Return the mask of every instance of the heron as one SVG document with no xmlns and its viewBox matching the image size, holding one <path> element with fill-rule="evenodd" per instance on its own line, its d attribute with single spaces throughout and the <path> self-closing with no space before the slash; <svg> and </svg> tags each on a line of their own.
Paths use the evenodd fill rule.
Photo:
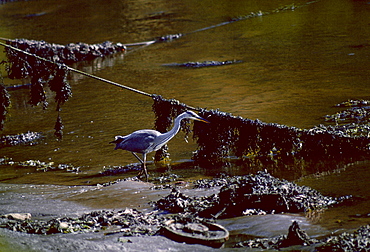
<svg viewBox="0 0 370 252">
<path fill-rule="evenodd" d="M 173 128 L 166 133 L 162 133 L 158 131 L 149 129 L 138 130 L 128 135 L 124 136 L 115 136 L 115 140 L 109 143 L 116 144 L 115 150 L 120 149 L 129 151 L 139 160 L 142 165 L 142 171 L 137 175 L 140 176 L 144 172 L 147 182 L 148 180 L 148 175 L 146 165 L 147 154 L 151 152 L 159 150 L 163 146 L 168 142 L 178 133 L 180 128 L 180 124 L 183 119 L 190 119 L 203 122 L 205 123 L 209 123 L 209 121 L 201 117 L 192 111 L 186 111 L 181 114 L 175 118 Z M 142 159 L 136 154 L 137 153 L 142 154 Z"/>
</svg>

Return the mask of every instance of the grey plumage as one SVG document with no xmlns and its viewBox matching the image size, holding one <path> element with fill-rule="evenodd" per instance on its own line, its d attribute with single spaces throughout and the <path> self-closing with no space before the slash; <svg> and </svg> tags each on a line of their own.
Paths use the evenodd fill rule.
<svg viewBox="0 0 370 252">
<path fill-rule="evenodd" d="M 115 143 L 116 145 L 115 149 L 120 149 L 130 151 L 142 164 L 143 170 L 139 175 L 141 175 L 143 171 L 148 180 L 148 176 L 146 168 L 146 154 L 158 150 L 175 136 L 178 132 L 180 128 L 180 121 L 186 118 L 204 122 L 209 123 L 207 120 L 199 116 L 195 113 L 191 111 L 186 111 L 178 116 L 174 121 L 174 125 L 172 129 L 165 133 L 160 133 L 159 131 L 147 129 L 143 130 L 139 130 L 125 136 L 116 136 L 114 141 L 109 143 Z M 144 159 L 140 159 L 136 153 L 141 153 Z"/>
</svg>

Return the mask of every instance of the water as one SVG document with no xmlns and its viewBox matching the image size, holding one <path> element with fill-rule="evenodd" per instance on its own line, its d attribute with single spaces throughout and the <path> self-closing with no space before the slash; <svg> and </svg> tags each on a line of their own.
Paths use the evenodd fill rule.
<svg viewBox="0 0 370 252">
<path fill-rule="evenodd" d="M 75 67 L 113 81 L 150 93 L 159 94 L 166 98 L 174 98 L 189 105 L 217 109 L 247 118 L 304 128 L 309 128 L 323 122 L 322 116 L 336 112 L 333 105 L 349 99 L 369 99 L 369 78 L 370 32 L 368 28 L 370 4 L 366 1 L 335 0 L 319 1 L 305 5 L 304 1 L 295 2 L 297 9 L 249 19 L 194 33 L 190 32 L 257 11 L 270 12 L 278 7 L 293 3 L 287 0 L 275 1 L 191 1 L 126 1 L 122 0 L 100 1 L 66 1 L 37 0 L 0 5 L 0 37 L 42 40 L 52 43 L 65 44 L 73 42 L 98 43 L 108 40 L 114 42 L 129 43 L 146 41 L 162 35 L 182 33 L 188 34 L 171 42 L 155 44 L 91 62 L 81 63 Z M 32 169 L 1 166 L 0 182 L 16 184 L 42 184 L 51 186 L 50 191 L 54 191 L 53 186 L 87 185 L 106 182 L 120 177 L 91 178 L 105 167 L 115 165 L 125 165 L 137 161 L 131 154 L 121 151 L 113 151 L 113 146 L 108 144 L 116 134 L 127 134 L 137 129 L 152 128 L 154 124 L 154 116 L 151 110 L 152 99 L 88 78 L 73 74 L 71 82 L 73 97 L 64 105 L 61 114 L 65 126 L 63 141 L 57 141 L 54 136 L 54 124 L 57 116 L 52 93 L 49 94 L 49 110 L 28 106 L 28 90 L 10 91 L 12 106 L 2 134 L 15 134 L 28 131 L 44 132 L 45 138 L 39 145 L 10 147 L 0 149 L 0 156 L 12 157 L 17 162 L 31 159 L 70 165 L 81 168 L 79 174 L 63 172 L 38 172 Z M 340 196 L 346 194 L 353 194 L 365 199 L 362 203 L 329 210 L 311 222 L 315 225 L 322 225 L 330 230 L 351 229 L 368 222 L 366 218 L 355 218 L 348 216 L 354 213 L 365 214 L 369 211 L 366 207 L 370 193 L 366 190 L 353 191 L 354 185 L 364 186 L 369 175 L 368 166 L 368 162 L 347 166 L 339 173 L 301 179 L 298 183 L 316 188 L 325 195 Z M 186 144 L 183 139 L 184 135 L 180 133 L 169 144 L 172 164 L 181 163 L 181 167 L 172 165 L 172 172 L 180 174 L 186 180 L 211 176 L 205 169 L 193 167 L 189 161 L 197 145 L 192 142 Z M 166 67 L 162 64 L 212 60 L 235 60 L 244 61 L 238 64 L 219 67 L 191 69 Z M 156 174 L 167 171 L 166 167 L 158 167 L 150 162 L 149 173 Z M 19 80 L 10 80 L 4 77 L 5 84 L 20 84 Z M 104 196 L 94 198 L 97 205 L 104 202 Z M 88 209 L 89 203 L 80 198 L 80 203 Z M 234 166 L 235 174 L 247 173 Z M 112 208 L 117 205 L 113 201 L 103 207 Z"/>
</svg>

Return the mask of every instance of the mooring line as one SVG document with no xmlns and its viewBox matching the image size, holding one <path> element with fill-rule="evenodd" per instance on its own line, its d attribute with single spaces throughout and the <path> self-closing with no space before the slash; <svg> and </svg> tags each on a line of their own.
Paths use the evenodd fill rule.
<svg viewBox="0 0 370 252">
<path fill-rule="evenodd" d="M 24 54 L 35 58 L 39 60 L 47 62 L 52 64 L 59 65 L 65 68 L 70 71 L 89 77 L 109 84 L 128 90 L 139 94 L 147 96 L 152 98 L 156 96 L 155 94 L 150 94 L 146 92 L 127 86 L 104 78 L 93 75 L 77 69 L 71 67 L 64 64 L 55 62 L 44 58 L 39 56 L 38 55 L 27 52 L 20 49 L 4 43 L 0 41 L 0 45 L 11 49 Z M 187 109 L 195 110 L 199 110 L 199 109 L 186 105 Z"/>
<path fill-rule="evenodd" d="M 35 54 L 30 53 L 2 42 L 0 42 L 0 45 L 11 49 L 24 54 L 35 58 L 52 64 L 60 65 L 70 71 L 87 76 L 109 84 L 117 86 L 121 88 L 125 89 L 144 95 L 151 97 L 153 96 L 153 95 L 137 89 L 121 84 L 102 78 L 82 71 L 76 69 L 68 66 L 64 64 L 59 63 L 46 59 Z"/>
</svg>

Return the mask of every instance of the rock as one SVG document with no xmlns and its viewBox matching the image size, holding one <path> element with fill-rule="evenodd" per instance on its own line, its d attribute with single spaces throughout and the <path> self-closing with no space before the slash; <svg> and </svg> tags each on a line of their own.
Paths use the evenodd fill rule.
<svg viewBox="0 0 370 252">
<path fill-rule="evenodd" d="M 317 241 L 318 240 L 311 239 L 308 235 L 307 233 L 300 229 L 299 225 L 295 220 L 290 227 L 286 239 L 282 240 L 279 245 L 278 247 L 280 248 L 292 246 L 297 245 L 301 245 L 305 246 L 316 243 Z"/>
<path fill-rule="evenodd" d="M 265 172 L 259 172 L 255 175 L 251 175 L 228 177 L 224 177 L 215 181 L 206 180 L 197 183 L 202 185 L 207 184 L 222 186 L 219 193 L 204 197 L 190 197 L 182 193 L 177 189 L 173 189 L 169 195 L 156 202 L 156 208 L 174 213 L 191 213 L 203 218 L 228 218 L 240 216 L 248 214 L 273 213 L 281 213 L 285 212 L 295 213 L 321 209 L 340 203 L 349 198 L 342 197 L 340 198 L 335 198 L 324 196 L 314 189 L 276 178 Z"/>
<path fill-rule="evenodd" d="M 67 222 L 60 222 L 59 225 L 59 229 L 62 230 L 67 230 L 69 227 L 69 223 Z"/>
<path fill-rule="evenodd" d="M 32 217 L 30 213 L 8 213 L 10 214 L 6 214 L 1 216 L 2 218 L 6 218 L 12 220 L 17 220 L 22 221 L 27 220 L 32 218 L 30 217 Z"/>
<path fill-rule="evenodd" d="M 118 240 L 118 242 L 123 243 L 131 243 L 133 242 L 129 239 L 123 237 L 119 237 Z"/>
<path fill-rule="evenodd" d="M 226 61 L 208 61 L 198 62 L 194 62 L 178 63 L 164 64 L 164 66 L 175 67 L 195 68 L 209 67 L 212 66 L 220 66 L 233 64 L 243 62 L 240 60 L 228 60 Z"/>
<path fill-rule="evenodd" d="M 237 243 L 234 247 L 242 247 L 255 248 L 271 250 L 279 250 L 283 248 L 294 246 L 307 246 L 318 243 L 318 241 L 309 237 L 306 232 L 300 229 L 298 224 L 295 220 L 289 228 L 288 236 L 282 235 L 278 237 L 270 238 L 259 238 L 245 241 Z"/>
</svg>

